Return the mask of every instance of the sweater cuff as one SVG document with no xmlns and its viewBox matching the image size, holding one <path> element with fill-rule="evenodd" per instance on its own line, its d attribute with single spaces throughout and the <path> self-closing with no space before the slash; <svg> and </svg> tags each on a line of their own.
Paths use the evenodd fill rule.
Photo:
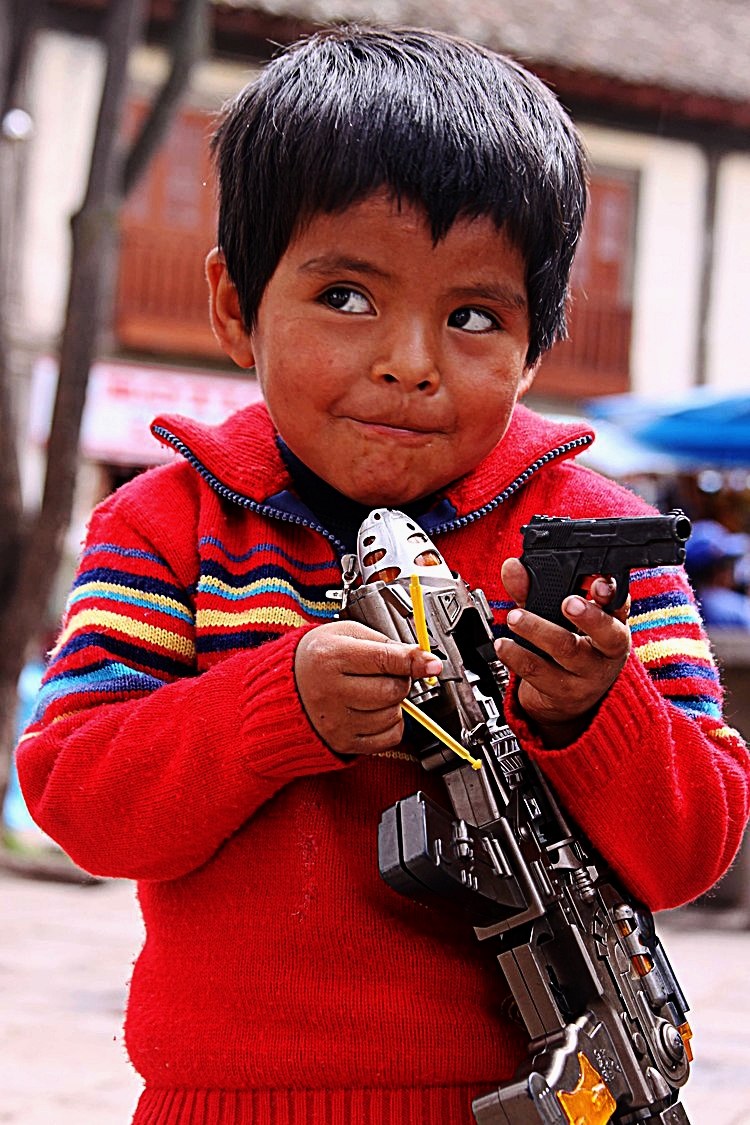
<svg viewBox="0 0 750 1125">
<path fill-rule="evenodd" d="M 653 734 L 654 725 L 658 723 L 656 712 L 663 712 L 666 707 L 637 656 L 632 651 L 617 679 L 601 702 L 588 728 L 575 742 L 561 749 L 546 748 L 541 739 L 531 728 L 517 698 L 517 678 L 512 678 L 506 700 L 506 716 L 508 723 L 531 758 L 537 762 L 566 806 L 579 809 L 586 805 L 586 795 L 599 796 L 612 782 L 641 770 L 643 763 L 640 758 L 645 723 Z"/>
<path fill-rule="evenodd" d="M 252 771 L 283 783 L 300 776 L 346 768 L 349 762 L 334 754 L 320 738 L 308 719 L 297 690 L 294 672 L 294 660 L 299 639 L 316 624 L 293 630 L 287 637 L 254 651 L 252 664 L 240 689 L 241 694 L 239 708 L 243 744 L 249 749 Z"/>
</svg>

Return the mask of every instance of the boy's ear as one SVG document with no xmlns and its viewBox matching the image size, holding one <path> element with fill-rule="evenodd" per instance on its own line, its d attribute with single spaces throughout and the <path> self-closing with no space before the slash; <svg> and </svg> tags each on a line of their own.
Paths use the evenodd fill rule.
<svg viewBox="0 0 750 1125">
<path fill-rule="evenodd" d="M 518 398 L 522 398 L 530 388 L 533 383 L 541 362 L 541 356 L 533 365 L 525 368 L 519 383 Z"/>
<path fill-rule="evenodd" d="M 245 328 L 240 309 L 239 299 L 235 286 L 229 277 L 223 256 L 218 248 L 214 248 L 208 254 L 205 265 L 205 270 L 210 292 L 210 315 L 213 331 L 223 350 L 242 368 L 253 367 L 255 360 L 250 336 Z"/>
</svg>

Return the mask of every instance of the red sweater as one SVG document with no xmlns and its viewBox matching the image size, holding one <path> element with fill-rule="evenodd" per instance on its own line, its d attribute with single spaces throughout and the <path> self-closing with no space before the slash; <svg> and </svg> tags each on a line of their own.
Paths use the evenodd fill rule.
<svg viewBox="0 0 750 1125">
<path fill-rule="evenodd" d="M 399 751 L 346 764 L 329 752 L 309 725 L 294 685 L 293 658 L 300 633 L 334 614 L 324 591 L 339 584 L 338 547 L 295 498 L 265 410 L 255 406 L 213 429 L 180 419 L 161 419 L 157 430 L 185 459 L 143 475 L 104 502 L 92 518 L 87 544 L 36 716 L 18 752 L 21 780 L 34 817 L 82 867 L 101 875 L 137 879 L 147 938 L 134 970 L 126 1023 L 127 1049 L 147 1085 L 134 1120 L 140 1125 L 380 1125 L 469 1123 L 471 1099 L 514 1072 L 527 1037 L 507 1016 L 508 991 L 495 962 L 465 923 L 402 898 L 383 884 L 377 870 L 376 829 L 383 808 L 422 787 L 447 806 L 440 782 Z M 630 886 L 654 908 L 672 906 L 701 894 L 723 873 L 739 845 L 748 809 L 748 756 L 742 741 L 721 719 L 717 672 L 682 570 L 671 568 L 633 576 L 633 654 L 583 737 L 564 751 L 543 750 L 516 712 L 509 719 L 569 810 Z M 488 458 L 438 500 L 430 528 L 452 567 L 485 592 L 501 622 L 510 604 L 499 580 L 502 559 L 520 553 L 520 527 L 535 513 L 591 516 L 648 512 L 641 500 L 570 460 L 591 439 L 587 429 L 552 425 L 519 406 L 507 437 Z"/>
</svg>

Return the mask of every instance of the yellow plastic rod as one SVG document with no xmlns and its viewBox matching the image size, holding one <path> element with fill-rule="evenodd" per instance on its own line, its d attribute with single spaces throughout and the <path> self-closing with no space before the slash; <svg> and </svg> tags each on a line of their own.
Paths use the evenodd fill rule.
<svg viewBox="0 0 750 1125">
<path fill-rule="evenodd" d="M 481 761 L 473 757 L 464 747 L 433 720 L 423 712 L 408 699 L 403 699 L 401 706 L 404 712 L 422 725 L 435 737 L 460 757 L 469 762 L 474 770 L 482 769 Z"/>
<path fill-rule="evenodd" d="M 410 592 L 413 610 L 415 629 L 420 648 L 427 653 L 431 652 L 424 605 L 424 600 L 419 575 L 413 572 L 410 579 Z M 429 686 L 435 686 L 438 682 L 437 678 L 433 676 L 425 677 L 425 683 Z"/>
</svg>

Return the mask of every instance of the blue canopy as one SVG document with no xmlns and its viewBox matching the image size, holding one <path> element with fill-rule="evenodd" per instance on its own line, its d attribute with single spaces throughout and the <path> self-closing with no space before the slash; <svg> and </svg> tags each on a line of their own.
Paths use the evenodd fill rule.
<svg viewBox="0 0 750 1125">
<path fill-rule="evenodd" d="M 587 403 L 586 411 L 593 419 L 602 418 L 620 427 L 640 442 L 652 448 L 666 452 L 677 458 L 685 466 L 750 467 L 750 394 L 722 394 L 713 389 L 701 388 L 682 394 L 679 399 L 661 402 L 634 395 L 607 396 Z"/>
</svg>

